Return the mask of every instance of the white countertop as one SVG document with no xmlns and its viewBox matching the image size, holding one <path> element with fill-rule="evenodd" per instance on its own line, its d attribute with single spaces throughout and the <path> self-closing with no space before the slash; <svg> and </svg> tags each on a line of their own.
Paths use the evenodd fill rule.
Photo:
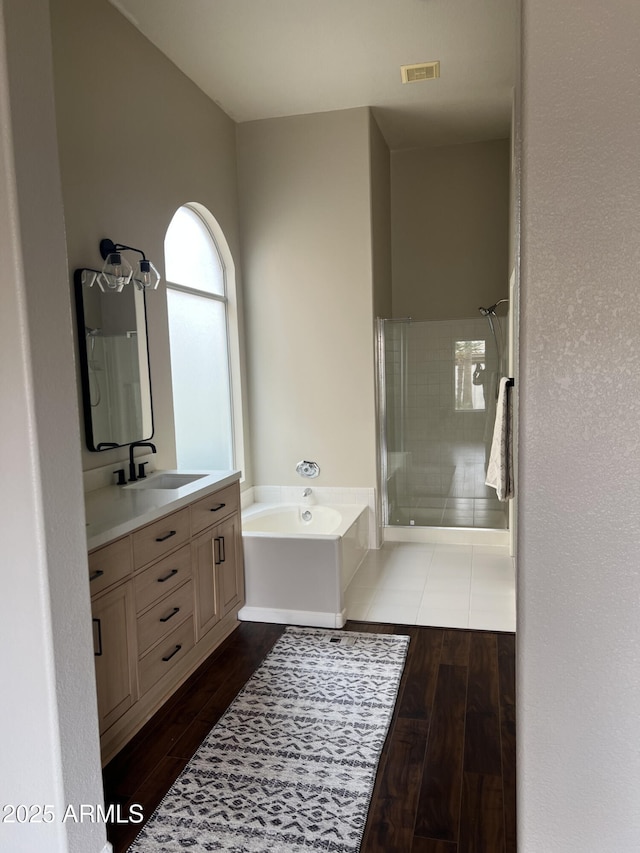
<svg viewBox="0 0 640 853">
<path fill-rule="evenodd" d="M 128 533 L 173 511 L 186 506 L 209 493 L 239 480 L 242 472 L 234 470 L 204 472 L 178 471 L 158 472 L 154 473 L 187 474 L 196 473 L 205 475 L 192 482 L 176 489 L 133 488 L 125 486 L 109 486 L 85 493 L 87 546 L 90 551 Z"/>
</svg>

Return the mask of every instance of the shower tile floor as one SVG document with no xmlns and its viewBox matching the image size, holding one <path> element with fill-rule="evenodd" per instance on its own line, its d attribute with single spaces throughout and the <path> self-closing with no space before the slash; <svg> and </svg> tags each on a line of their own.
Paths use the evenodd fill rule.
<svg viewBox="0 0 640 853">
<path fill-rule="evenodd" d="M 347 616 L 349 620 L 441 627 L 514 632 L 516 627 L 515 586 L 515 563 L 505 547 L 482 545 L 454 545 L 399 543 L 385 543 L 380 550 L 371 550 L 354 576 L 345 594 Z"/>
<path fill-rule="evenodd" d="M 454 498 L 424 497 L 417 498 L 411 506 L 404 506 L 397 508 L 391 522 L 392 526 L 411 526 L 464 527 L 499 529 L 508 529 L 508 511 L 505 504 L 490 498 Z"/>
<path fill-rule="evenodd" d="M 495 489 L 486 486 L 486 448 L 483 442 L 462 441 L 448 442 L 440 440 L 427 452 L 390 453 L 387 465 L 391 473 L 389 503 L 389 522 L 390 526 L 464 527 L 502 529 L 508 529 L 508 504 L 497 500 Z"/>
</svg>

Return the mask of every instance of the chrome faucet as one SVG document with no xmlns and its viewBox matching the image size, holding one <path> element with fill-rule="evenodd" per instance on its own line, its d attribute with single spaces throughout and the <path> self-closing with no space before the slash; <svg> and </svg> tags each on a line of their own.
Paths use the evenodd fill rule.
<svg viewBox="0 0 640 853">
<path fill-rule="evenodd" d="M 303 493 L 303 498 L 309 497 L 312 493 L 312 489 L 310 488 L 305 488 L 304 492 Z"/>
<path fill-rule="evenodd" d="M 136 476 L 134 457 L 133 450 L 137 447 L 149 447 L 153 453 L 157 452 L 156 447 L 152 442 L 146 441 L 132 442 L 129 447 L 129 482 L 135 482 L 139 477 L 143 479 L 146 475 L 144 473 L 144 465 L 147 463 L 140 463 L 138 472 L 138 476 Z"/>
</svg>

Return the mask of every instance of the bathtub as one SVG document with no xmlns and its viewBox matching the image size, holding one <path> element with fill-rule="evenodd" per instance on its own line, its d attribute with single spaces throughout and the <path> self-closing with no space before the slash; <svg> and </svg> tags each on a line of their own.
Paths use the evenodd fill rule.
<svg viewBox="0 0 640 853">
<path fill-rule="evenodd" d="M 240 620 L 334 628 L 342 628 L 346 620 L 344 592 L 368 550 L 368 507 L 357 505 L 324 506 L 320 505 L 277 505 L 254 503 L 242 513 L 242 530 L 245 570 L 246 605 L 238 612 Z M 306 511 L 311 513 L 309 519 L 301 514 Z"/>
</svg>

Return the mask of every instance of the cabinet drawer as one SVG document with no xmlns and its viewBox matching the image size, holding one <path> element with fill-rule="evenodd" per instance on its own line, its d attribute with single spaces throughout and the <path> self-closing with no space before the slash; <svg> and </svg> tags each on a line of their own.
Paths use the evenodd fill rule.
<svg viewBox="0 0 640 853">
<path fill-rule="evenodd" d="M 139 662 L 139 679 L 140 693 L 143 694 L 168 674 L 178 662 L 182 660 L 194 645 L 194 635 L 193 618 L 189 618 L 142 658 Z"/>
<path fill-rule="evenodd" d="M 189 527 L 189 509 L 185 508 L 161 519 L 139 530 L 133 534 L 133 551 L 135 568 L 139 568 L 154 560 L 164 556 L 189 540 L 190 536 Z"/>
<path fill-rule="evenodd" d="M 239 509 L 239 490 L 238 483 L 231 485 L 191 504 L 191 518 L 192 532 L 195 534 L 217 523 Z"/>
<path fill-rule="evenodd" d="M 191 577 L 191 552 L 190 545 L 186 545 L 176 552 L 159 561 L 135 576 L 134 581 L 136 611 L 139 613 L 151 605 L 157 600 L 182 584 Z"/>
<path fill-rule="evenodd" d="M 90 596 L 93 596 L 115 583 L 129 576 L 132 570 L 131 546 L 129 536 L 111 543 L 89 554 L 88 560 L 89 564 Z"/>
<path fill-rule="evenodd" d="M 193 614 L 193 590 L 191 580 L 174 590 L 137 620 L 137 634 L 139 655 L 143 653 L 164 636 L 170 633 L 179 624 Z"/>
</svg>

